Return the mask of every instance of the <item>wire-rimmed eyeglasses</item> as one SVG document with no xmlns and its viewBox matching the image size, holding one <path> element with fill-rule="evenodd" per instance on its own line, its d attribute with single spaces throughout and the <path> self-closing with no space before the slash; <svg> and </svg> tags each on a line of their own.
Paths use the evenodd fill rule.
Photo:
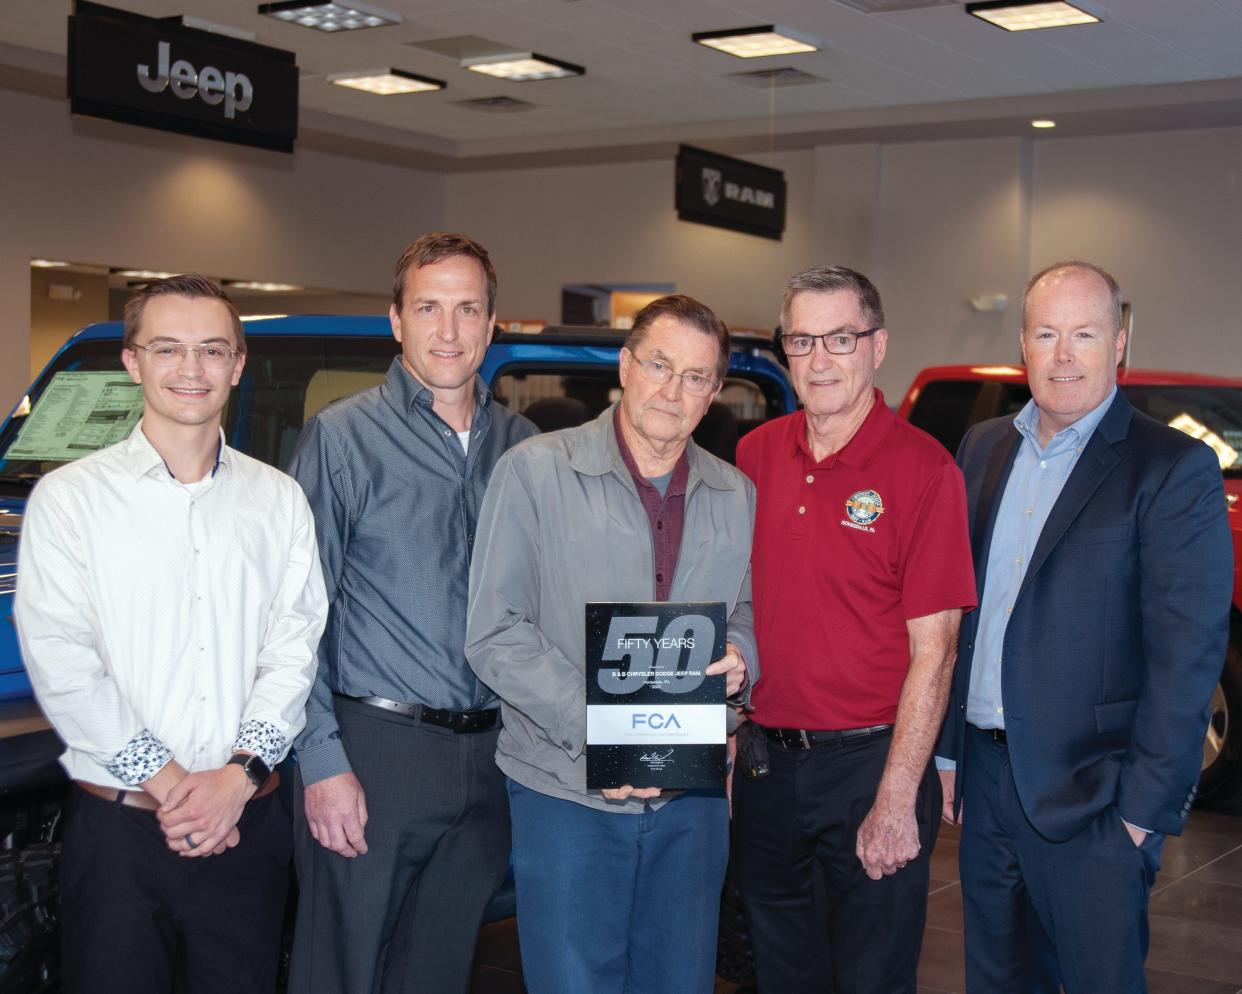
<svg viewBox="0 0 1242 994">
<path fill-rule="evenodd" d="M 697 396 L 703 396 L 712 392 L 717 385 L 715 378 L 693 370 L 679 373 L 666 363 L 660 360 L 640 358 L 631 351 L 632 356 L 646 379 L 653 383 L 663 385 L 667 384 L 675 377 L 679 377 L 686 393 Z"/>
<path fill-rule="evenodd" d="M 222 368 L 228 365 L 240 354 L 239 350 L 231 349 L 225 346 L 212 344 L 199 346 L 190 346 L 180 342 L 167 341 L 149 345 L 131 344 L 132 349 L 145 351 L 153 364 L 161 366 L 175 366 L 180 364 L 190 353 L 194 353 L 202 365 L 206 367 Z"/>
</svg>

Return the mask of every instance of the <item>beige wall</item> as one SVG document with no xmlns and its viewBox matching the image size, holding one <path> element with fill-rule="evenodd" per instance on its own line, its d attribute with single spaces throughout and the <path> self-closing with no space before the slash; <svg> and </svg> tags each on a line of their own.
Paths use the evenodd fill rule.
<svg viewBox="0 0 1242 994">
<path fill-rule="evenodd" d="M 878 262 L 871 273 L 883 296 L 890 333 L 888 356 L 877 380 L 890 403 L 897 403 L 918 371 L 928 365 L 987 361 L 1008 362 L 1017 358 L 1018 299 L 1027 269 L 1029 183 L 1024 165 L 1030 149 L 1022 139 L 989 139 L 963 143 L 921 143 L 885 147 L 881 152 Z M 1006 312 L 976 312 L 968 302 L 983 294 L 1006 294 L 1012 303 Z"/>
<path fill-rule="evenodd" d="M 7 410 L 24 392 L 30 361 L 30 257 L 40 257 L 166 270 L 197 270 L 225 277 L 259 279 L 383 295 L 390 284 L 392 264 L 408 239 L 442 225 L 444 178 L 420 171 L 304 150 L 289 156 L 70 116 L 66 102 L 0 90 L 0 118 L 4 131 L 4 150 L 0 157 L 0 328 L 8 361 L 0 366 L 0 406 Z"/>
<path fill-rule="evenodd" d="M 477 237 L 491 251 L 499 276 L 499 313 L 559 321 L 561 286 L 566 283 L 675 283 L 678 291 L 702 298 L 732 324 L 770 329 L 778 317 L 780 284 L 792 262 L 810 257 L 814 230 L 812 188 L 814 155 L 811 151 L 777 154 L 769 164 L 785 170 L 788 187 L 787 229 L 781 242 L 679 221 L 674 208 L 674 165 L 673 160 L 452 175 L 447 180 L 446 222 Z"/>
<path fill-rule="evenodd" d="M 1036 145 L 1034 195 L 1037 206 L 1032 225 L 1032 266 L 1037 268 L 1067 257 L 1085 256 L 1113 271 L 1133 306 L 1134 326 L 1131 360 L 1133 365 L 1242 375 L 1242 127 L 1070 140 Z"/>
<path fill-rule="evenodd" d="M 30 308 L 30 381 L 41 370 L 70 335 L 90 323 L 107 320 L 109 315 L 108 280 L 107 275 L 66 272 L 58 269 L 31 269 L 29 290 Z M 77 299 L 53 299 L 48 291 L 50 287 L 71 288 Z"/>
<path fill-rule="evenodd" d="M 1063 256 L 1085 256 L 1115 270 L 1136 310 L 1137 363 L 1242 375 L 1238 330 L 1242 287 L 1242 128 L 1076 139 L 991 139 L 884 145 L 829 146 L 753 157 L 785 170 L 789 193 L 786 238 L 777 242 L 676 220 L 672 160 L 440 175 L 308 151 L 284 156 L 70 117 L 64 102 L 0 91 L 7 146 L 0 160 L 0 328 L 9 362 L 0 367 L 0 406 L 12 404 L 25 386 L 30 348 L 30 258 L 39 256 L 291 282 L 384 296 L 398 249 L 414 234 L 440 226 L 468 230 L 491 249 L 499 272 L 501 315 L 558 320 L 562 284 L 670 282 L 709 303 L 735 326 L 769 328 L 776 322 L 782 279 L 809 264 L 842 261 L 874 277 L 884 295 L 893 342 L 879 383 L 894 403 L 923 364 L 1015 359 L 1021 289 L 1031 269 Z M 975 313 L 970 297 L 1000 292 L 1011 298 L 1007 313 Z"/>
<path fill-rule="evenodd" d="M 897 403 L 918 370 L 930 364 L 1017 361 L 1021 293 L 1032 270 L 1059 258 L 1085 257 L 1115 270 L 1136 310 L 1136 364 L 1242 375 L 1238 332 L 1242 303 L 1242 134 L 1240 128 L 1036 142 L 1020 138 L 880 145 L 828 146 L 776 155 L 771 164 L 786 170 L 789 194 L 787 237 L 780 243 L 677 221 L 672 205 L 672 162 L 659 162 L 452 175 L 447 180 L 447 223 L 473 232 L 492 248 L 501 277 L 502 311 L 557 320 L 562 282 L 666 281 L 703 298 L 732 325 L 769 328 L 776 322 L 782 279 L 809 264 L 844 263 L 868 273 L 881 289 L 893 338 L 878 381 L 891 403 Z M 977 312 L 970 305 L 971 297 L 1007 294 L 1006 312 Z"/>
</svg>

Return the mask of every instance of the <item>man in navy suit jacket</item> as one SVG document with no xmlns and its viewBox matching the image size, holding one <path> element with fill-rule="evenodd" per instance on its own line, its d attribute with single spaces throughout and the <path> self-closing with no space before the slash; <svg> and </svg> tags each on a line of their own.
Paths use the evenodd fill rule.
<svg viewBox="0 0 1242 994">
<path fill-rule="evenodd" d="M 1116 387 L 1116 368 L 1125 350 L 1119 287 L 1110 275 L 1087 262 L 1054 265 L 1032 279 L 1025 295 L 1021 346 L 1034 399 L 1016 416 L 983 422 L 967 434 L 957 455 L 966 483 L 980 609 L 964 619 L 950 705 L 937 752 L 948 820 L 961 819 L 960 863 L 964 902 L 967 990 L 973 994 L 1057 991 L 1060 982 L 1068 994 L 1146 992 L 1147 902 L 1165 835 L 1180 834 L 1194 799 L 1210 698 L 1226 653 L 1233 559 L 1219 463 L 1208 446 L 1135 411 Z"/>
</svg>

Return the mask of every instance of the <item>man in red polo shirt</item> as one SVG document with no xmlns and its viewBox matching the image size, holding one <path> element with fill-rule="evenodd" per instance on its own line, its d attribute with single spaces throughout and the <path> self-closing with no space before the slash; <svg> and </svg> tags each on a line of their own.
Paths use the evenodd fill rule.
<svg viewBox="0 0 1242 994">
<path fill-rule="evenodd" d="M 944 715 L 962 612 L 976 605 L 963 480 L 950 455 L 934 439 L 893 416 L 873 382 L 888 345 L 879 293 L 865 276 L 843 267 L 816 267 L 791 278 L 785 286 L 780 338 L 803 409 L 751 432 L 738 447 L 738 466 L 757 484 L 758 500 L 752 558 L 755 623 L 763 677 L 754 687 L 752 719 L 767 733 L 771 772 L 762 778 L 734 780 L 736 869 L 752 933 L 760 994 L 794 994 L 822 990 L 828 977 L 836 994 L 913 993 L 942 793 L 930 756 Z"/>
</svg>

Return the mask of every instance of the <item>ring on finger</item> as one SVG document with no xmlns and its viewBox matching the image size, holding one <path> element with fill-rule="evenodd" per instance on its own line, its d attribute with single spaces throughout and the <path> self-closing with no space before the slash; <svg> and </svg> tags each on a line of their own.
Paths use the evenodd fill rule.
<svg viewBox="0 0 1242 994">
<path fill-rule="evenodd" d="M 186 842 L 189 849 L 197 848 L 197 844 L 194 840 L 191 834 L 187 833 L 184 837 L 184 841 Z"/>
</svg>

